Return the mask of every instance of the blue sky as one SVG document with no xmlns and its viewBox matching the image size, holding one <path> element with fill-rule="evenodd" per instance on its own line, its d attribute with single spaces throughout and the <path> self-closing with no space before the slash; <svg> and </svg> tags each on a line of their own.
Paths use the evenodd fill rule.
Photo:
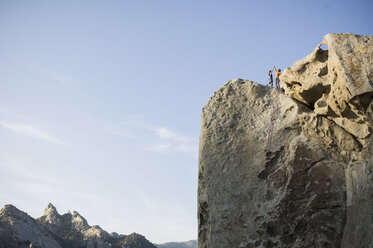
<svg viewBox="0 0 373 248">
<path fill-rule="evenodd" d="M 0 159 L 0 205 L 13 204 L 35 217 L 40 216 L 49 202 L 53 203 L 61 213 L 74 209 L 86 217 L 91 225 L 96 224 L 107 230 L 126 234 L 139 232 L 153 242 L 179 241 L 197 238 L 197 197 L 198 139 L 200 128 L 200 113 L 210 96 L 229 79 L 240 78 L 266 83 L 268 70 L 274 65 L 283 69 L 310 53 L 321 41 L 325 33 L 348 32 L 373 36 L 373 2 L 369 0 L 341 1 L 333 0 L 295 1 L 143 1 L 19 1 L 1 0 L 0 5 Z"/>
</svg>

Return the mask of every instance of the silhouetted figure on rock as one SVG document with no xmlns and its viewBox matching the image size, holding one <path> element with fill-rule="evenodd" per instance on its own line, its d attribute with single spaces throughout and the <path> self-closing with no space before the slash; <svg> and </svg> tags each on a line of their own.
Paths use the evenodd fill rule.
<svg viewBox="0 0 373 248">
<path fill-rule="evenodd" d="M 268 74 L 269 76 L 269 81 L 267 85 L 266 86 L 272 85 L 270 86 L 273 87 L 273 75 L 272 74 L 273 70 L 269 70 Z"/>
</svg>

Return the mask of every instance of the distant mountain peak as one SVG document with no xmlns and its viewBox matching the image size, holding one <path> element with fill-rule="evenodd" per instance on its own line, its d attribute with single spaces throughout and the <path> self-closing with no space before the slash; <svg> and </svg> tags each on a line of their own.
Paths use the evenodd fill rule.
<svg viewBox="0 0 373 248">
<path fill-rule="evenodd" d="M 72 216 L 72 220 L 71 220 L 75 228 L 79 230 L 83 230 L 89 228 L 91 228 L 90 227 L 86 219 L 82 216 L 76 211 L 73 211 Z"/>
<path fill-rule="evenodd" d="M 60 215 L 54 205 L 49 203 L 44 211 L 44 215 L 35 220 L 35 219 L 18 209 L 12 205 L 6 205 L 0 212 L 0 247 L 13 247 L 22 248 L 26 246 L 18 246 L 18 244 L 25 244 L 28 247 L 51 248 L 89 248 L 93 247 L 100 248 L 122 248 L 126 247 L 137 248 L 157 248 L 142 235 L 135 233 L 128 235 L 113 233 L 110 234 L 97 225 L 89 226 L 88 221 L 76 211 L 70 212 Z"/>
<path fill-rule="evenodd" d="M 28 215 L 20 210 L 14 206 L 10 204 L 6 205 L 0 210 L 0 216 L 11 216 L 11 217 L 20 219 L 21 218 L 28 217 Z"/>
<path fill-rule="evenodd" d="M 44 221 L 52 225 L 61 226 L 61 217 L 57 211 L 56 207 L 53 204 L 49 203 L 47 207 L 44 211 L 44 216 L 43 214 L 44 220 Z"/>
<path fill-rule="evenodd" d="M 51 203 L 48 203 L 48 205 L 46 209 L 51 209 L 55 211 L 57 211 L 56 207 Z"/>
<path fill-rule="evenodd" d="M 49 203 L 47 207 L 45 208 L 44 212 L 44 216 L 53 215 L 59 215 L 56 208 L 53 204 Z"/>
<path fill-rule="evenodd" d="M 3 209 L 0 212 L 0 247 L 26 247 L 26 246 L 18 246 L 21 244 L 27 245 L 29 247 L 38 247 L 42 248 L 46 247 L 51 248 L 61 248 L 57 241 L 38 223 L 31 216 L 12 205 L 5 205 Z"/>
<path fill-rule="evenodd" d="M 1 208 L 1 212 L 6 211 L 19 211 L 16 207 L 10 204 L 8 204 L 4 206 L 2 210 Z"/>
<path fill-rule="evenodd" d="M 73 217 L 83 217 L 78 213 L 80 212 L 74 211 L 72 213 Z"/>
</svg>

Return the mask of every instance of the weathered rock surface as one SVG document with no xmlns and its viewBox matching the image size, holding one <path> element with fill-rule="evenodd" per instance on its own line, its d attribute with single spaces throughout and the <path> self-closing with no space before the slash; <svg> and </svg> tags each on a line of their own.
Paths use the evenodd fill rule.
<svg viewBox="0 0 373 248">
<path fill-rule="evenodd" d="M 323 41 L 330 49 L 323 51 L 319 46 L 307 57 L 286 70 L 281 77 L 285 93 L 265 87 L 254 82 L 238 79 L 230 81 L 212 96 L 202 111 L 202 127 L 200 137 L 198 203 L 199 231 L 199 248 L 254 247 L 349 247 L 373 247 L 373 182 L 372 126 L 373 66 L 373 37 L 348 34 L 328 34 Z"/>
<path fill-rule="evenodd" d="M 289 95 L 313 108 L 316 114 L 326 116 L 342 128 L 356 137 L 358 142 L 365 143 L 371 132 L 371 114 L 367 114 L 368 107 L 372 110 L 371 100 L 373 96 L 373 38 L 369 36 L 360 36 L 352 34 L 329 34 L 324 37 L 323 42 L 315 48 L 311 55 L 297 62 L 283 73 L 280 78 L 286 93 Z M 328 50 L 321 50 L 321 44 L 327 45 Z"/>
</svg>

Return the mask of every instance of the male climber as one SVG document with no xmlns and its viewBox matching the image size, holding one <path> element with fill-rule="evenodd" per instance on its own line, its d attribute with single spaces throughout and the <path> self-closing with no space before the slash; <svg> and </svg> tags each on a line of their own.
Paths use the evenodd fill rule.
<svg viewBox="0 0 373 248">
<path fill-rule="evenodd" d="M 269 81 L 267 85 L 266 86 L 272 85 L 270 86 L 273 87 L 273 80 L 272 71 L 274 70 L 270 70 L 268 73 L 269 77 Z"/>
<path fill-rule="evenodd" d="M 275 66 L 273 67 L 276 73 L 276 79 L 275 81 L 276 87 L 279 91 L 281 89 L 280 86 L 280 80 L 279 78 L 281 74 L 281 69 L 279 69 L 277 70 Z"/>
</svg>

